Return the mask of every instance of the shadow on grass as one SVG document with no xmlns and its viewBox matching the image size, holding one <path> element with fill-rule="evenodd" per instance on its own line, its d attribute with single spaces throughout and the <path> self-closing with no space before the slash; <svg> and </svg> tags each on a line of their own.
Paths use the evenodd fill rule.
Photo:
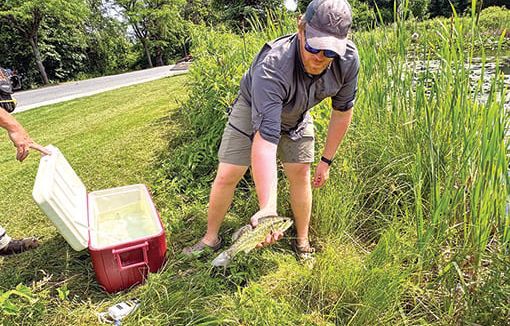
<svg viewBox="0 0 510 326">
<path fill-rule="evenodd" d="M 42 242 L 38 248 L 17 255 L 6 257 L 3 262 L 0 272 L 0 277 L 3 289 L 10 289 L 14 288 L 21 283 L 27 285 L 32 284 L 34 293 L 40 290 L 50 290 L 50 295 L 56 295 L 56 289 L 65 284 L 72 296 L 83 298 L 87 297 L 96 303 L 104 299 L 109 295 L 104 292 L 96 281 L 94 271 L 92 265 L 90 256 L 87 250 L 77 252 L 72 249 L 59 234 L 54 237 Z"/>
</svg>

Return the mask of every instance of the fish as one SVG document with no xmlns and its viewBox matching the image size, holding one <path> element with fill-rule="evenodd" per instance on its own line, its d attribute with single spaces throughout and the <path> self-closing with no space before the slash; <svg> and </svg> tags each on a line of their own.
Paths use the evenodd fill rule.
<svg viewBox="0 0 510 326">
<path fill-rule="evenodd" d="M 267 236 L 274 232 L 279 232 L 283 233 L 285 231 L 293 224 L 293 220 L 287 217 L 273 216 L 259 218 L 258 224 L 255 228 L 250 224 L 245 225 L 239 229 L 233 234 L 232 239 L 233 244 L 226 250 L 222 252 L 212 261 L 212 265 L 216 267 L 226 267 L 235 255 L 242 251 L 247 254 L 259 244 L 264 241 Z"/>
</svg>

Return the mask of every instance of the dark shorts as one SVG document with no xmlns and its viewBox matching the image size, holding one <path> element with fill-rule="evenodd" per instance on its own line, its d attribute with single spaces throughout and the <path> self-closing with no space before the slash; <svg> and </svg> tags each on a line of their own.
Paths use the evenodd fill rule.
<svg viewBox="0 0 510 326">
<path fill-rule="evenodd" d="M 220 162 L 244 166 L 251 166 L 251 151 L 253 131 L 251 120 L 251 107 L 243 97 L 239 96 L 238 100 L 234 104 L 224 131 L 218 155 Z M 302 138 L 295 141 L 290 139 L 287 134 L 282 134 L 278 145 L 277 152 L 278 158 L 284 163 L 311 163 L 314 159 L 314 133 L 313 122 L 310 121 L 305 130 Z"/>
</svg>

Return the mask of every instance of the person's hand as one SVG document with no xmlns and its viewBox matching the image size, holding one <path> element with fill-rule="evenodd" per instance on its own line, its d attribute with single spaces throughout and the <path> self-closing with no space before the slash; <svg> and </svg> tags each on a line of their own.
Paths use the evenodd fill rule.
<svg viewBox="0 0 510 326">
<path fill-rule="evenodd" d="M 267 237 L 260 243 L 255 247 L 259 248 L 264 247 L 275 243 L 283 237 L 283 233 L 281 232 L 272 232 L 271 234 L 267 235 Z M 276 211 L 268 210 L 260 210 L 252 216 L 250 220 L 252 226 L 255 227 L 258 225 L 258 220 L 261 218 L 269 216 L 277 216 L 277 215 Z"/>
<path fill-rule="evenodd" d="M 320 161 L 317 166 L 314 174 L 313 181 L 313 187 L 315 188 L 319 188 L 323 186 L 325 184 L 329 177 L 329 172 L 330 166 L 326 163 L 322 161 Z"/>
<path fill-rule="evenodd" d="M 41 154 L 49 156 L 50 152 L 40 145 L 36 143 L 31 139 L 26 131 L 22 128 L 18 128 L 18 129 L 9 133 L 10 138 L 17 150 L 16 159 L 21 162 L 27 157 L 29 153 L 29 149 L 33 149 L 38 150 Z"/>
</svg>

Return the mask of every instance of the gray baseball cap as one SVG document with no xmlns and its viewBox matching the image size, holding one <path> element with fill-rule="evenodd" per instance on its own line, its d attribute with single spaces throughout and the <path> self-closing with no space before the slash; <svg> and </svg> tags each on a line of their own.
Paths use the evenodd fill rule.
<svg viewBox="0 0 510 326">
<path fill-rule="evenodd" d="M 352 12 L 349 3 L 345 0 L 313 0 L 308 6 L 304 18 L 306 22 L 305 32 L 306 36 L 306 40 L 311 47 L 318 49 L 335 51 L 338 55 L 344 55 L 346 51 L 347 37 L 352 21 Z"/>
</svg>

